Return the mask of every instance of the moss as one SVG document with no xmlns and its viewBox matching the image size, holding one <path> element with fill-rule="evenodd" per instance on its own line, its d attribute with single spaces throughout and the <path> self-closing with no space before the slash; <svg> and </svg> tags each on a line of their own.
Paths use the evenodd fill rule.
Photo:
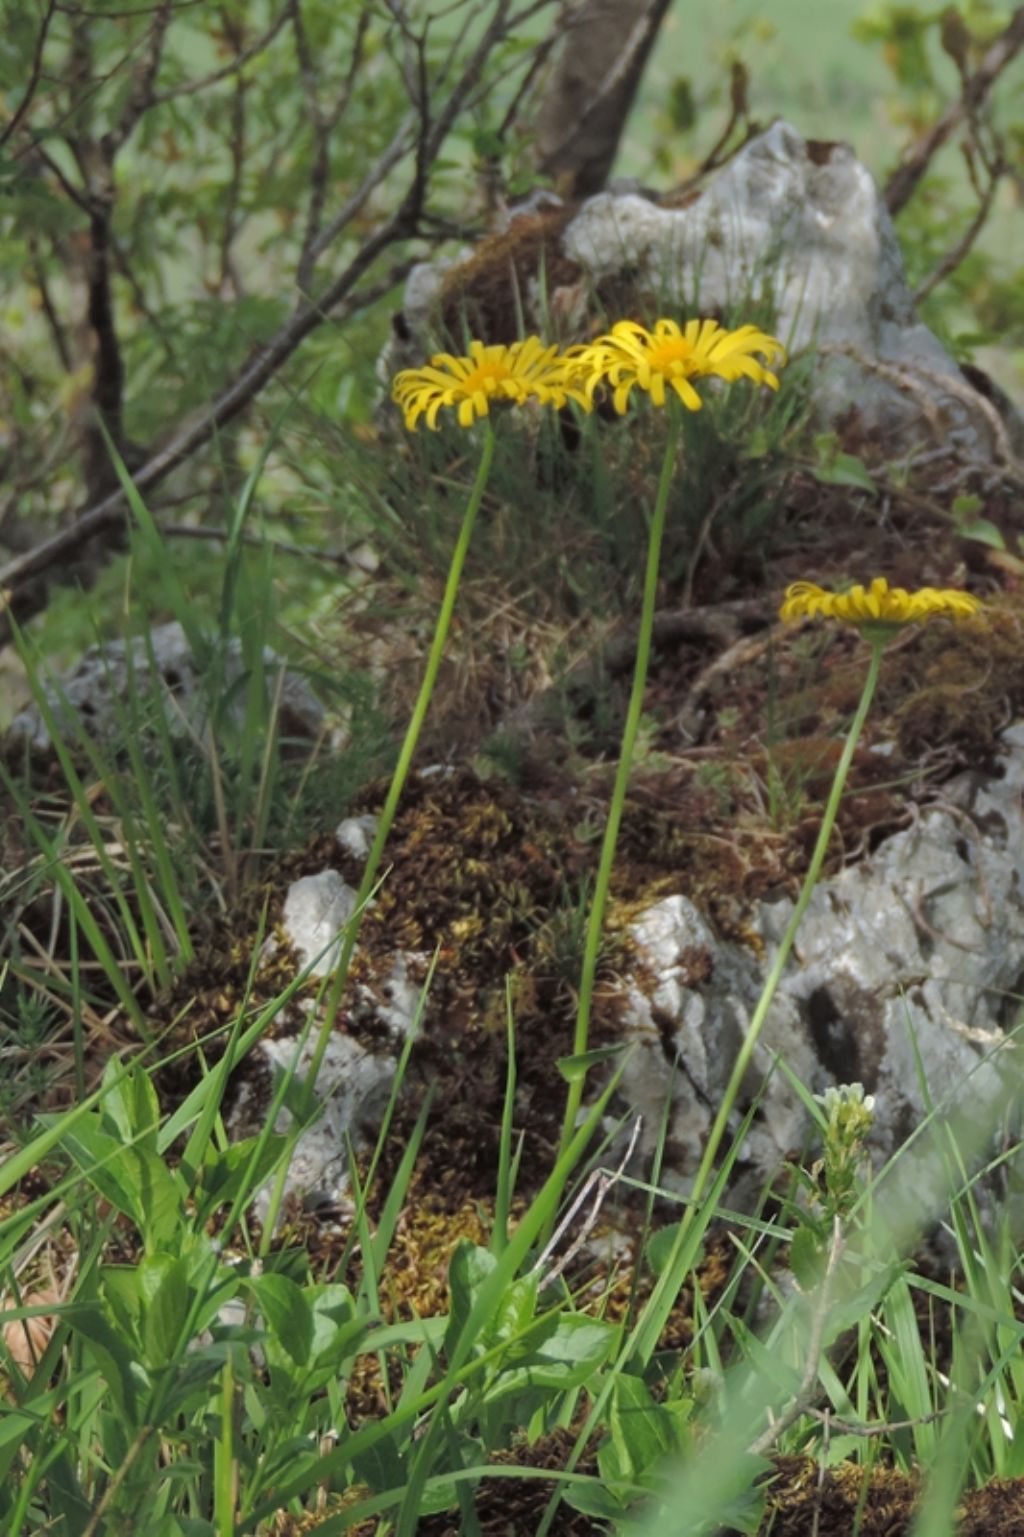
<svg viewBox="0 0 1024 1537">
<path fill-rule="evenodd" d="M 1007 607 L 992 608 L 953 630 L 935 625 L 924 630 L 908 678 L 903 680 L 907 692 L 891 713 L 900 752 L 913 761 L 946 749 L 977 768 L 992 759 L 999 730 L 1024 712 L 1024 631 L 1021 614 Z"/>
<path fill-rule="evenodd" d="M 523 311 L 532 283 L 542 275 L 548 296 L 558 287 L 579 281 L 582 269 L 563 254 L 560 236 L 576 210 L 570 205 L 514 218 L 506 230 L 482 240 L 470 258 L 447 271 L 442 287 L 440 309 L 444 329 L 460 344 L 465 327 L 470 334 L 493 343 L 513 343 L 523 332 Z"/>
</svg>

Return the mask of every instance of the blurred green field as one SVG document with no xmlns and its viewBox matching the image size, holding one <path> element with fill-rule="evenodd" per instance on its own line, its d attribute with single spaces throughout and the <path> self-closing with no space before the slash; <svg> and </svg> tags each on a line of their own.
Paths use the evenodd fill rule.
<svg viewBox="0 0 1024 1537">
<path fill-rule="evenodd" d="M 883 20 L 892 7 L 855 0 L 777 0 L 767 7 L 756 0 L 675 0 L 654 51 L 615 171 L 661 189 L 691 175 L 727 123 L 729 66 L 738 57 L 749 71 L 749 105 L 752 117 L 764 125 L 781 115 L 808 138 L 845 140 L 883 185 L 914 132 L 907 119 L 914 112 L 927 124 L 959 93 L 956 67 L 940 48 L 936 26 L 927 31 L 925 50 L 935 85 L 917 90 L 898 83 L 886 60 L 882 41 L 856 36 L 858 23 Z M 1019 273 L 1024 264 L 1024 207 L 1009 177 L 1001 185 L 986 225 L 960 270 L 923 306 L 922 316 L 956 352 L 959 341 L 1014 397 L 1024 404 L 1024 333 L 1020 324 Z M 969 183 L 957 134 L 928 169 L 928 192 L 914 199 L 898 223 L 912 288 L 919 284 L 972 221 L 978 198 Z M 688 80 L 697 116 L 692 130 L 681 132 L 673 126 L 671 103 L 682 79 Z M 1019 95 L 1023 66 L 1018 59 L 1000 85 L 1004 116 Z M 942 8 L 904 7 L 909 14 L 932 22 Z M 999 24 L 995 9 L 974 7 L 990 31 Z"/>
</svg>

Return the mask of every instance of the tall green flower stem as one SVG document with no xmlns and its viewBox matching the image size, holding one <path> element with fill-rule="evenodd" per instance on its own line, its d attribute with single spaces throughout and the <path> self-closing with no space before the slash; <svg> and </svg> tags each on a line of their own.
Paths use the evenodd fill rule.
<svg viewBox="0 0 1024 1537">
<path fill-rule="evenodd" d="M 798 897 L 748 1027 L 711 1130 L 695 1180 L 683 1226 L 687 1226 L 708 1185 L 717 1156 L 727 1128 L 728 1120 L 748 1068 L 805 913 L 820 875 L 850 768 L 876 689 L 883 654 L 892 631 L 879 626 L 875 633 L 866 635 L 871 645 L 871 656 L 859 705 L 850 727 L 835 774 L 811 860 Z"/>
<path fill-rule="evenodd" d="M 642 710 L 650 656 L 661 551 L 669 496 L 681 432 L 681 408 L 672 400 L 668 402 L 667 437 L 649 535 L 642 605 L 632 683 L 616 773 L 585 936 L 572 1053 L 578 1057 L 587 1051 L 599 952 L 615 854 Z M 569 1083 L 559 1151 L 561 1156 L 572 1139 L 583 1096 L 584 1074 L 574 1073 Z"/>
<path fill-rule="evenodd" d="M 344 932 L 340 954 L 306 1079 L 307 1093 L 311 1096 L 336 1019 L 365 910 L 376 884 L 388 838 L 406 782 L 441 665 L 462 574 L 476 520 L 491 471 L 495 447 L 494 428 L 488 416 L 479 465 L 452 558 L 423 678 L 397 761 L 355 899 L 353 916 Z"/>
<path fill-rule="evenodd" d="M 642 1320 L 630 1343 L 630 1355 L 646 1362 L 654 1348 L 674 1303 L 680 1279 L 680 1260 L 686 1250 L 693 1227 L 709 1185 L 733 1109 L 802 921 L 822 868 L 853 757 L 876 690 L 883 653 L 896 626 L 864 624 L 861 632 L 871 645 L 871 656 L 861 698 L 838 763 L 811 860 L 799 895 L 752 1016 L 710 1132 L 683 1217 L 669 1257 L 661 1273 Z"/>
</svg>

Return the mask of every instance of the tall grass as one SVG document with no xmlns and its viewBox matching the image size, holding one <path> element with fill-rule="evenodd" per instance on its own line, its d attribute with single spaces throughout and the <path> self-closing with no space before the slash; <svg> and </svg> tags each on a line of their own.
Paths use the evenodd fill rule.
<svg viewBox="0 0 1024 1537">
<path fill-rule="evenodd" d="M 284 1180 L 297 1140 L 323 1109 L 294 1064 L 273 1083 L 261 1131 L 233 1142 L 226 1128 L 230 1084 L 279 1014 L 302 995 L 309 1041 L 336 1003 L 307 967 L 268 999 L 257 993 L 258 922 L 247 981 L 218 1034 L 181 1046 L 180 1017 L 165 1037 L 152 1027 L 153 1010 L 195 959 L 197 910 L 238 900 L 276 830 L 295 826 L 310 778 L 288 781 L 279 741 L 280 676 L 264 660 L 273 635 L 273 567 L 244 561 L 241 535 L 254 508 L 255 478 L 233 509 L 215 622 L 201 625 L 169 560 L 161 603 L 184 627 L 210 692 L 189 734 L 145 667 L 129 674 L 114 743 L 98 745 L 55 700 L 28 638 L 22 647 L 64 784 L 64 810 L 56 820 L 12 767 L 1 770 L 34 852 L 15 882 L 23 904 L 43 893 L 60 910 L 64 949 L 33 948 L 29 924 L 8 926 L 4 988 L 15 988 L 25 1030 L 40 1007 L 67 1021 L 74 1042 L 76 1102 L 24 1125 L 0 1166 L 0 1524 L 12 1533 L 218 1537 L 375 1529 L 409 1537 L 434 1515 L 470 1535 L 484 1528 L 477 1504 L 502 1480 L 537 1486 L 534 1531 L 552 1532 L 565 1504 L 610 1532 L 686 1537 L 765 1524 L 776 1453 L 904 1468 L 924 1475 L 920 1537 L 946 1532 L 964 1488 L 1022 1474 L 1021 1270 L 1010 1206 L 985 1210 L 998 1162 L 984 1166 L 995 1125 L 964 1125 L 953 1098 L 930 1106 L 914 1139 L 873 1173 L 858 1134 L 846 1133 L 783 1062 L 775 1065 L 808 1108 L 811 1137 L 787 1183 L 765 1191 L 754 1214 L 730 1211 L 725 1196 L 759 1103 L 738 1114 L 738 1071 L 694 1191 L 684 1198 L 662 1184 L 667 1117 L 646 1184 L 623 1171 L 616 1054 L 578 1049 L 560 1063 L 576 1109 L 583 1072 L 601 1070 L 600 1089 L 570 1121 L 546 1179 L 523 1180 L 514 985 L 507 985 L 505 1095 L 493 1198 L 481 1212 L 486 1239 L 453 1246 L 443 1308 L 424 1317 L 396 1303 L 393 1263 L 432 1109 L 429 1093 L 414 1117 L 399 1117 L 429 976 L 374 1148 L 348 1157 L 351 1212 L 342 1247 L 321 1263 L 282 1228 Z M 668 580 L 693 586 L 685 551 L 765 528 L 756 495 L 731 527 L 725 503 L 702 502 Z M 604 1270 L 585 1226 L 627 1191 L 642 1215 L 624 1274 Z M 595 602 L 605 560 L 627 561 L 647 540 L 643 519 L 629 532 L 614 491 L 594 566 L 578 568 L 574 602 Z M 429 486 L 439 551 L 465 476 L 444 439 L 430 442 Z M 624 434 L 610 446 L 586 423 L 579 445 L 550 444 L 552 462 L 608 456 L 593 481 L 604 488 L 630 468 Z M 527 536 L 508 512 L 499 452 L 491 495 L 507 513 L 485 529 L 483 567 L 502 544 L 511 571 Z M 913 1266 L 925 1226 L 944 1212 L 957 1284 Z M 772 465 L 761 492 L 777 484 L 796 407 L 785 404 L 748 463 Z M 187 1059 L 191 1086 L 177 1107 L 161 1105 L 153 1081 Z M 732 1253 L 714 1295 L 701 1290 L 707 1255 L 724 1227 Z M 938 1190 L 934 1211 L 908 1210 L 907 1168 Z M 141 499 L 129 489 L 139 536 L 156 555 L 161 535 Z M 113 1044 L 98 1086 L 85 1073 L 94 1034 Z M 528 535 L 553 524 L 559 495 L 552 489 Z M 754 424 L 731 425 L 734 462 Z M 357 1390 L 369 1377 L 378 1396 L 372 1415 Z M 582 909 L 569 938 L 575 956 L 586 929 Z M 391 476 L 426 474 L 425 458 Z"/>
</svg>

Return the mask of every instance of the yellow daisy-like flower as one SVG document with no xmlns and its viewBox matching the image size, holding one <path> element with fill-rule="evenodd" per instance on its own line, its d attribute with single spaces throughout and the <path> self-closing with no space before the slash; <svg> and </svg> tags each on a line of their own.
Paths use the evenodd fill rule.
<svg viewBox="0 0 1024 1537">
<path fill-rule="evenodd" d="M 868 588 L 858 584 L 845 593 L 832 593 L 810 582 L 797 582 L 788 587 L 780 611 L 780 618 L 787 622 L 820 616 L 863 627 L 896 628 L 943 615 L 959 621 L 973 615 L 982 606 L 977 598 L 961 590 L 925 588 L 910 592 L 902 588 L 890 588 L 886 578 L 877 577 Z"/>
<path fill-rule="evenodd" d="M 785 350 L 777 339 L 749 324 L 731 332 L 712 320 L 689 320 L 683 328 L 672 319 L 657 319 L 652 331 L 633 321 L 620 321 L 592 344 L 572 349 L 566 355 L 591 402 L 596 388 L 603 383 L 611 385 L 616 412 L 626 412 L 632 390 L 637 387 L 648 393 L 656 407 L 665 405 L 666 387 L 673 390 L 687 409 L 697 412 L 703 403 L 691 380 L 714 375 L 730 382 L 742 376 L 777 390 L 778 378 L 755 355 L 769 364 L 785 363 Z"/>
<path fill-rule="evenodd" d="M 406 429 L 415 430 L 420 416 L 425 414 L 428 427 L 436 431 L 439 412 L 444 408 L 457 407 L 459 426 L 469 428 L 477 418 L 487 416 L 494 401 L 521 403 L 529 399 L 561 408 L 570 397 L 589 411 L 590 403 L 582 390 L 567 374 L 564 355 L 553 345 L 546 346 L 538 337 L 533 336 L 509 345 L 489 345 L 477 340 L 469 342 L 469 356 L 457 357 L 446 352 L 432 356 L 429 366 L 401 371 L 393 381 L 392 398 L 404 414 Z"/>
</svg>

